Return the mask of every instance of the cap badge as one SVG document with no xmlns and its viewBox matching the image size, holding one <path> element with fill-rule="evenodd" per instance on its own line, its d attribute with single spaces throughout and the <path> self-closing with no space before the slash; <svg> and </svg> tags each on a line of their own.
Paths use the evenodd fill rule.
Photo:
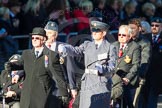
<svg viewBox="0 0 162 108">
<path fill-rule="evenodd" d="M 95 24 L 94 22 L 94 26 L 97 26 L 96 22 Z"/>
<path fill-rule="evenodd" d="M 52 26 L 54 26 L 53 22 L 51 25 Z"/>
</svg>

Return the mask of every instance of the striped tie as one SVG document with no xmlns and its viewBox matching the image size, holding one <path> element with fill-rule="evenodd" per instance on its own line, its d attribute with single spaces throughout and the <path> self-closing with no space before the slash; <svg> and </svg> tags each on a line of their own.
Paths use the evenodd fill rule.
<svg viewBox="0 0 162 108">
<path fill-rule="evenodd" d="M 123 51 L 124 45 L 121 45 L 121 48 L 119 50 L 118 57 L 121 57 L 123 55 Z"/>
</svg>

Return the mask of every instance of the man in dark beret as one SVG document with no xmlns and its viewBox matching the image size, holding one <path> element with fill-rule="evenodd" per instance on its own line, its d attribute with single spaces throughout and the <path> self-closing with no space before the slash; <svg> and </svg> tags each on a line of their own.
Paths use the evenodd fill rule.
<svg viewBox="0 0 162 108">
<path fill-rule="evenodd" d="M 162 58 L 162 31 L 161 33 L 162 29 L 162 18 L 158 17 L 156 17 L 151 20 L 151 33 L 145 35 L 145 36 L 151 43 L 152 50 L 151 61 L 150 66 L 148 70 L 149 70 L 146 76 L 146 90 L 149 90 L 148 93 L 146 92 L 147 93 L 146 96 L 148 96 L 147 108 L 157 108 L 157 103 L 158 95 L 161 93 L 162 89 L 162 68 L 161 64 Z"/>
</svg>

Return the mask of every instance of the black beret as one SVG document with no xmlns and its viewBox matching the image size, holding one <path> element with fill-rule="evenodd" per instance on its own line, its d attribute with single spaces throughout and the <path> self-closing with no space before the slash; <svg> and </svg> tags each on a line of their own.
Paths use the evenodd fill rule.
<svg viewBox="0 0 162 108">
<path fill-rule="evenodd" d="M 154 22 L 158 23 L 162 23 L 162 18 L 158 17 L 155 17 L 151 19 L 151 23 Z"/>
</svg>

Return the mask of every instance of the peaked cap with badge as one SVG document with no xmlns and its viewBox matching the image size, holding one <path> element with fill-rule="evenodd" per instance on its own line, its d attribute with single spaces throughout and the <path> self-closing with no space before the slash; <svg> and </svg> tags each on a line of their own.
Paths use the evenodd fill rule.
<svg viewBox="0 0 162 108">
<path fill-rule="evenodd" d="M 91 21 L 91 31 L 93 32 L 106 31 L 107 31 L 107 30 L 109 27 L 109 25 L 100 21 Z"/>
</svg>

